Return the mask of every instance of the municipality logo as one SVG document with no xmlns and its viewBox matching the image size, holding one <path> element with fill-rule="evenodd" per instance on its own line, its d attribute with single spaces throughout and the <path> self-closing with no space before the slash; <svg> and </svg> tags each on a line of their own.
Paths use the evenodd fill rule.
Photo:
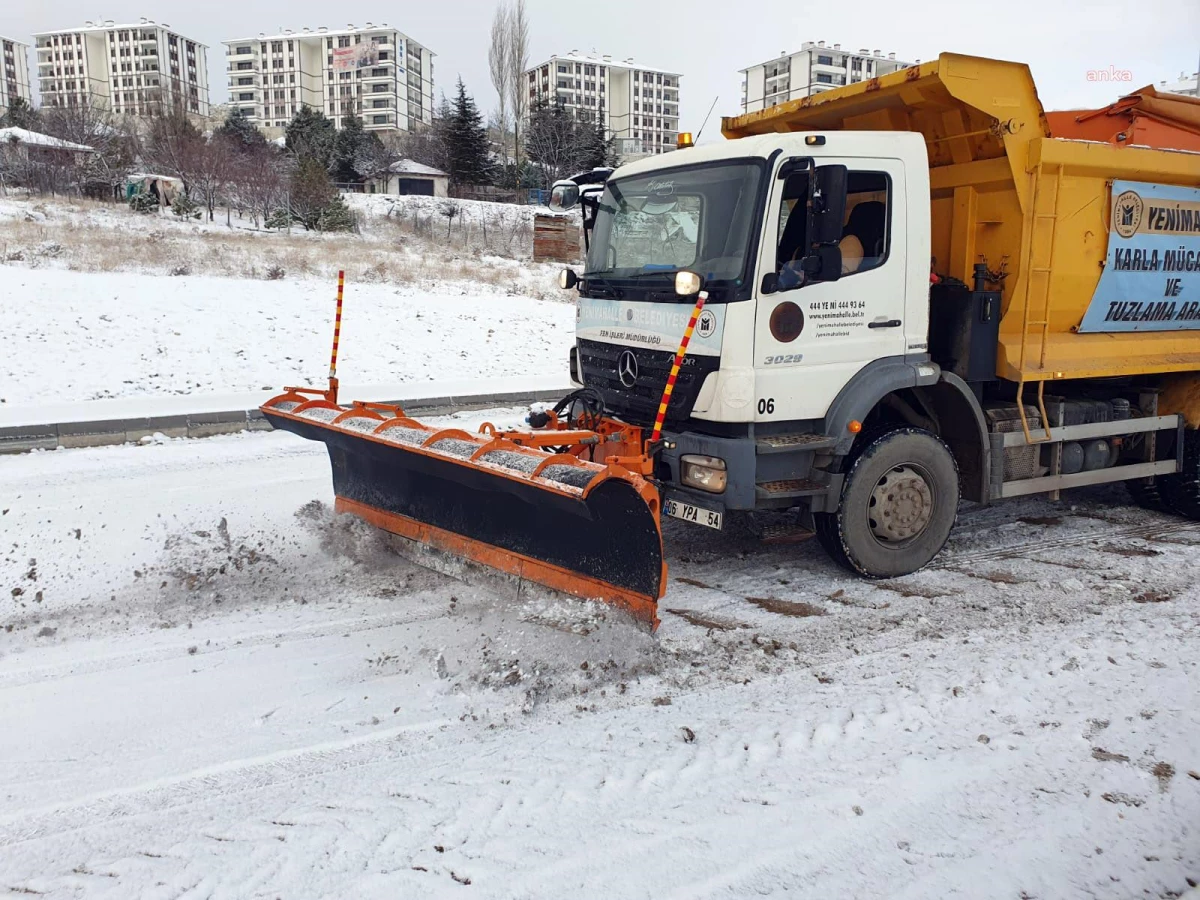
<svg viewBox="0 0 1200 900">
<path fill-rule="evenodd" d="M 1128 190 L 1121 193 L 1114 202 L 1113 215 L 1113 229 L 1123 238 L 1131 238 L 1138 230 L 1142 221 L 1144 210 L 1144 203 L 1139 194 L 1132 190 Z"/>
</svg>

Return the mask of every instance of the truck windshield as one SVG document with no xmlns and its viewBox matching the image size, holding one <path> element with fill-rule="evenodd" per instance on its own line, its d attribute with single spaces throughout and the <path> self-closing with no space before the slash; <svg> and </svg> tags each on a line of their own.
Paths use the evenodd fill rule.
<svg viewBox="0 0 1200 900">
<path fill-rule="evenodd" d="M 599 204 L 584 277 L 626 287 L 644 284 L 658 289 L 646 299 L 671 300 L 674 294 L 664 291 L 664 283 L 680 268 L 700 272 L 717 300 L 733 299 L 734 290 L 747 282 L 747 265 L 752 253 L 751 242 L 763 168 L 762 162 L 750 160 L 674 169 L 609 181 Z"/>
</svg>

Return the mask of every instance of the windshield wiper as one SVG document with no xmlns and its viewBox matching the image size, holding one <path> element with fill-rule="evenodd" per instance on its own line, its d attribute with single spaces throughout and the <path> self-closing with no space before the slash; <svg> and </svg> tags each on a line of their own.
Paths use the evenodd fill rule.
<svg viewBox="0 0 1200 900">
<path fill-rule="evenodd" d="M 619 299 L 623 296 L 623 292 L 606 279 L 598 277 L 598 273 L 584 273 L 581 279 L 585 283 L 588 294 L 599 293 L 603 293 L 614 299 Z"/>
</svg>

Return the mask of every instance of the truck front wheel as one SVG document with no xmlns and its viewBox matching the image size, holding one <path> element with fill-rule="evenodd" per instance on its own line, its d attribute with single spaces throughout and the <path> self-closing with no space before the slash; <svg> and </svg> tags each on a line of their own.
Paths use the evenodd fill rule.
<svg viewBox="0 0 1200 900">
<path fill-rule="evenodd" d="M 853 458 L 846 476 L 838 512 L 816 514 L 818 537 L 835 561 L 860 574 L 874 578 L 894 577 L 914 573 L 931 561 L 943 547 L 956 520 L 959 497 L 959 470 L 948 445 L 927 430 L 908 427 L 888 431 L 871 438 Z"/>
</svg>

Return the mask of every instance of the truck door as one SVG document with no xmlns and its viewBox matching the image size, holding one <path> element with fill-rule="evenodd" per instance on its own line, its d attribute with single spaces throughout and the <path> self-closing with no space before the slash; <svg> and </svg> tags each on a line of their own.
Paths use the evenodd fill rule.
<svg viewBox="0 0 1200 900">
<path fill-rule="evenodd" d="M 755 341 L 756 421 L 823 418 L 832 400 L 857 371 L 875 359 L 905 355 L 905 295 L 908 241 L 905 228 L 907 207 L 903 164 L 898 160 L 820 159 L 816 165 L 840 164 L 847 166 L 847 202 L 841 249 L 843 274 L 838 281 L 806 284 L 793 289 L 762 294 L 762 273 L 775 272 L 804 252 L 808 174 L 803 172 L 773 181 L 763 236 L 756 296 Z"/>
</svg>

